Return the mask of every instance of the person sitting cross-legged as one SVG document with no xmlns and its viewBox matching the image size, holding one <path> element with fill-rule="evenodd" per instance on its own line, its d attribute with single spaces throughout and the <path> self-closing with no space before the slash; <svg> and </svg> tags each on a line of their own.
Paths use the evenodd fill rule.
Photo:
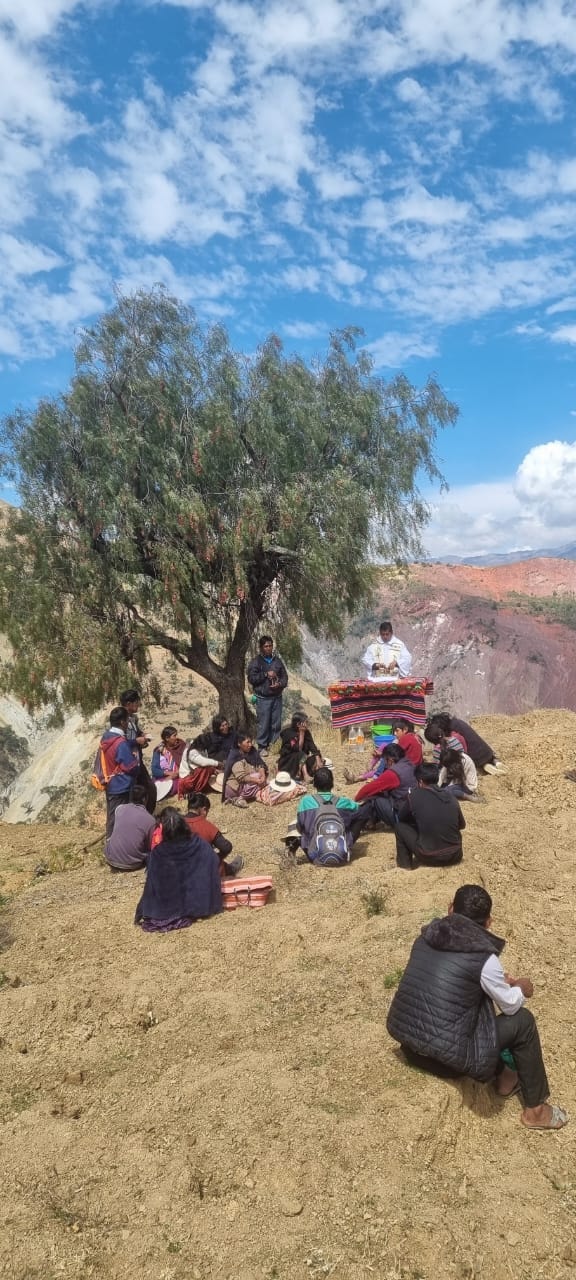
<svg viewBox="0 0 576 1280">
<path fill-rule="evenodd" d="M 399 811 L 403 805 L 411 788 L 416 784 L 415 769 L 405 757 L 402 749 L 396 742 L 385 746 L 383 753 L 384 769 L 373 779 L 364 783 L 354 797 L 361 807 L 353 826 L 357 834 L 361 818 L 363 826 L 369 823 L 384 823 L 389 827 L 393 827 L 397 821 Z"/>
<path fill-rule="evenodd" d="M 267 766 L 254 745 L 251 735 L 246 729 L 239 729 L 236 735 L 234 748 L 230 751 L 225 764 L 222 785 L 222 802 L 231 804 L 240 808 L 247 808 L 249 801 L 255 800 L 259 791 L 266 787 L 268 775 Z"/>
<path fill-rule="evenodd" d="M 156 820 L 146 809 L 147 789 L 135 783 L 130 790 L 128 802 L 117 808 L 115 812 L 112 833 L 106 842 L 104 852 L 106 860 L 113 871 L 131 871 L 145 868 L 151 845 L 151 838 L 156 826 Z"/>
<path fill-rule="evenodd" d="M 297 811 L 297 831 L 300 837 L 300 845 L 305 855 L 300 861 L 315 861 L 311 847 L 315 828 L 318 809 L 323 805 L 333 805 L 341 817 L 345 833 L 348 854 L 354 842 L 355 836 L 352 830 L 352 824 L 359 811 L 359 804 L 345 796 L 338 796 L 333 794 L 334 779 L 332 771 L 325 765 L 315 771 L 314 778 L 315 793 L 306 795 L 300 800 Z"/>
<path fill-rule="evenodd" d="M 439 789 L 439 767 L 432 763 L 423 763 L 414 771 L 418 785 L 410 790 L 398 813 L 398 822 L 395 828 L 397 866 L 410 871 L 417 866 L 443 866 L 454 865 L 462 860 L 463 853 L 461 832 L 467 826 L 458 801 L 447 789 Z"/>
<path fill-rule="evenodd" d="M 569 1121 L 563 1108 L 548 1103 L 549 1088 L 536 1021 L 524 1004 L 534 993 L 530 978 L 514 977 L 504 971 L 499 957 L 506 943 L 491 932 L 492 898 L 482 886 L 466 884 L 457 890 L 447 916 L 430 921 L 417 938 L 386 1018 L 389 1035 L 400 1044 L 412 1064 L 441 1074 L 466 1075 L 484 1083 L 493 1080 L 500 1099 L 521 1093 L 523 1105 L 521 1121 L 527 1128 L 557 1131 Z M 504 1063 L 503 1050 L 512 1055 L 514 1069 Z"/>
</svg>

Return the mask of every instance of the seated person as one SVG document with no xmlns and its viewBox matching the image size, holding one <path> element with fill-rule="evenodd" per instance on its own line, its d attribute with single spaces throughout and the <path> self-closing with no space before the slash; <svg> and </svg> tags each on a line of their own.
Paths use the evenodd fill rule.
<svg viewBox="0 0 576 1280">
<path fill-rule="evenodd" d="M 357 793 L 355 800 L 362 806 L 354 825 L 357 833 L 359 819 L 363 818 L 363 824 L 382 822 L 391 827 L 395 825 L 398 813 L 408 794 L 410 789 L 416 785 L 415 769 L 404 756 L 402 748 L 395 742 L 385 746 L 383 753 L 384 769 L 378 776 L 364 784 Z"/>
<path fill-rule="evenodd" d="M 440 757 L 440 765 L 439 786 L 449 791 L 460 800 L 474 801 L 478 799 L 478 777 L 475 765 L 466 752 L 453 750 L 449 748 L 443 750 Z"/>
<path fill-rule="evenodd" d="M 216 914 L 222 910 L 221 878 L 219 858 L 209 844 L 191 832 L 184 817 L 174 808 L 168 806 L 161 815 L 162 840 L 149 853 L 144 891 L 136 909 L 135 922 L 148 932 L 165 932 L 187 927 L 196 920 Z"/>
<path fill-rule="evenodd" d="M 397 866 L 404 869 L 413 869 L 418 866 L 446 866 L 460 863 L 463 855 L 461 831 L 467 826 L 458 801 L 447 789 L 441 790 L 438 785 L 439 775 L 438 766 L 432 763 L 424 763 L 415 770 L 417 786 L 410 791 L 398 814 L 399 821 L 395 829 Z"/>
<path fill-rule="evenodd" d="M 425 925 L 416 941 L 387 1016 L 387 1029 L 392 1038 L 399 1042 L 413 1063 L 430 1070 L 439 1065 L 451 1074 L 464 1075 L 485 1082 L 495 1079 L 496 1092 L 502 1099 L 518 1092 L 522 1095 L 521 1121 L 527 1128 L 558 1130 L 568 1122 L 566 1111 L 548 1103 L 549 1089 L 535 1017 L 524 1007 L 534 990 L 529 978 L 516 978 L 504 972 L 499 957 L 506 943 L 490 931 L 492 900 L 484 888 L 471 884 L 458 888 L 447 916 Z M 505 1065 L 500 1053 L 505 1049 L 513 1055 L 515 1070 Z"/>
<path fill-rule="evenodd" d="M 134 784 L 131 790 L 129 802 L 116 809 L 112 833 L 106 842 L 104 850 L 105 858 L 113 871 L 132 871 L 145 867 L 151 846 L 151 838 L 156 826 L 156 819 L 146 810 L 147 788 Z"/>
<path fill-rule="evenodd" d="M 193 739 L 189 746 L 201 756 L 214 760 L 220 765 L 224 764 L 227 757 L 234 744 L 235 733 L 228 719 L 221 715 L 217 715 L 212 718 L 211 727 Z"/>
<path fill-rule="evenodd" d="M 237 732 L 235 746 L 229 754 L 225 764 L 222 788 L 222 803 L 230 803 L 239 808 L 245 808 L 267 784 L 268 770 L 247 730 L 242 729 Z"/>
<path fill-rule="evenodd" d="M 346 782 L 351 785 L 360 782 L 369 781 L 379 776 L 386 767 L 384 755 L 387 745 L 386 743 L 381 746 L 374 745 L 372 758 L 369 766 L 367 770 L 360 774 L 354 774 L 345 767 L 343 771 Z"/>
<path fill-rule="evenodd" d="M 462 743 L 463 750 L 468 754 L 477 768 L 493 774 L 504 770 L 501 762 L 496 756 L 492 748 L 473 728 L 468 722 L 444 713 L 437 713 L 429 718 L 428 724 L 437 723 L 441 728 L 444 738 L 448 739 L 452 736 L 456 736 Z M 451 745 L 448 741 L 445 745 Z"/>
<path fill-rule="evenodd" d="M 422 763 L 423 757 L 423 750 L 421 741 L 414 731 L 414 725 L 406 719 L 401 718 L 393 720 L 392 725 L 392 731 L 398 744 L 402 749 L 407 760 L 415 767 Z"/>
<path fill-rule="evenodd" d="M 166 726 L 161 732 L 161 743 L 153 751 L 151 769 L 152 777 L 156 786 L 157 797 L 158 801 L 178 794 L 179 767 L 185 748 L 185 741 L 178 736 L 178 730 L 173 726 Z"/>
<path fill-rule="evenodd" d="M 209 798 L 202 793 L 189 793 L 188 798 L 188 806 L 186 818 L 187 825 L 192 832 L 211 845 L 220 859 L 221 874 L 228 877 L 237 875 L 244 866 L 244 860 L 240 855 L 226 862 L 232 852 L 233 847 L 231 842 L 224 837 L 216 825 L 207 819 L 211 807 Z"/>
<path fill-rule="evenodd" d="M 401 640 L 394 635 L 391 621 L 382 621 L 379 630 L 379 639 L 369 645 L 362 659 L 369 680 L 380 680 L 404 678 L 410 675 L 412 660 L 409 652 Z"/>
<path fill-rule="evenodd" d="M 440 723 L 435 720 L 430 720 L 426 725 L 424 732 L 424 736 L 427 742 L 433 744 L 433 759 L 435 764 L 439 765 L 442 752 L 448 749 L 461 752 L 466 750 L 466 743 L 464 739 L 461 735 L 454 733 L 450 730 L 445 730 Z"/>
<path fill-rule="evenodd" d="M 278 772 L 287 772 L 293 780 L 311 782 L 316 769 L 323 764 L 323 758 L 310 733 L 308 719 L 304 712 L 296 712 L 293 716 L 290 724 L 282 729 L 280 736 L 281 744 L 277 767 Z"/>
<path fill-rule="evenodd" d="M 345 829 L 348 847 L 350 851 L 355 838 L 352 828 L 353 822 L 359 811 L 359 807 L 356 802 L 344 796 L 334 796 L 333 791 L 334 780 L 332 770 L 323 766 L 316 770 L 314 777 L 315 794 L 307 794 L 300 800 L 297 811 L 297 829 L 300 839 L 300 845 L 307 856 L 314 829 L 316 813 L 322 803 L 333 803 L 341 815 Z"/>
</svg>

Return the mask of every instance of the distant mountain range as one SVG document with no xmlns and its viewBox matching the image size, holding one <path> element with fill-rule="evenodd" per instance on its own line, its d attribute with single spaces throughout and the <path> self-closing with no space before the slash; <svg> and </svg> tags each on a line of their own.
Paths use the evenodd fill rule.
<svg viewBox="0 0 576 1280">
<path fill-rule="evenodd" d="M 452 564 L 461 564 L 482 567 L 489 567 L 543 558 L 548 559 L 557 559 L 576 560 L 576 542 L 557 548 L 534 550 L 520 550 L 507 553 L 491 553 L 467 557 L 449 556 L 438 558 L 430 558 L 429 563 Z"/>
</svg>

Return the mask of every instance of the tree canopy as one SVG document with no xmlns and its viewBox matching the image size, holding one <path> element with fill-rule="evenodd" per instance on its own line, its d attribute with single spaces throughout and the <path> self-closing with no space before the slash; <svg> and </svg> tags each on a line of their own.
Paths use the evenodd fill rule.
<svg viewBox="0 0 576 1280">
<path fill-rule="evenodd" d="M 49 704 L 60 710 L 76 704 L 88 713 L 117 696 L 121 686 L 149 678 L 151 649 L 158 646 L 217 687 L 222 709 L 237 717 L 244 712 L 244 663 L 256 632 L 265 623 L 295 657 L 300 622 L 316 634 L 341 636 L 348 615 L 371 598 L 378 557 L 400 562 L 417 555 L 428 511 L 418 487 L 420 477 L 441 481 L 434 450 L 438 429 L 454 422 L 458 413 L 433 378 L 418 390 L 402 375 L 385 382 L 374 375 L 370 357 L 357 347 L 357 330 L 333 334 L 326 356 L 311 364 L 285 351 L 274 334 L 251 357 L 234 352 L 222 327 L 203 329 L 190 309 L 159 289 L 123 297 L 83 337 L 76 352 L 75 371 L 66 393 L 10 415 L 3 423 L 3 471 L 17 483 L 22 505 L 11 512 L 0 550 L 0 625 L 14 651 L 2 671 L 3 685 L 35 708 Z"/>
</svg>

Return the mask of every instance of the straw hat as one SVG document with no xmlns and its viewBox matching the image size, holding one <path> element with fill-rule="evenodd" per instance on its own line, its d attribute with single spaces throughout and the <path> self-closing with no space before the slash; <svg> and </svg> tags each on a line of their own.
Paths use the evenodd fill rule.
<svg viewBox="0 0 576 1280">
<path fill-rule="evenodd" d="M 224 776 L 224 772 L 222 771 L 212 776 L 210 780 L 210 789 L 221 792 L 222 791 Z"/>
<path fill-rule="evenodd" d="M 296 820 L 292 820 L 288 825 L 286 833 L 283 837 L 280 838 L 282 842 L 288 844 L 295 843 L 299 843 L 300 837 L 300 833 L 298 829 L 298 825 Z"/>
<path fill-rule="evenodd" d="M 280 771 L 270 783 L 270 789 L 274 791 L 286 794 L 290 791 L 295 789 L 299 786 L 292 778 L 288 772 L 284 771 Z"/>
</svg>

